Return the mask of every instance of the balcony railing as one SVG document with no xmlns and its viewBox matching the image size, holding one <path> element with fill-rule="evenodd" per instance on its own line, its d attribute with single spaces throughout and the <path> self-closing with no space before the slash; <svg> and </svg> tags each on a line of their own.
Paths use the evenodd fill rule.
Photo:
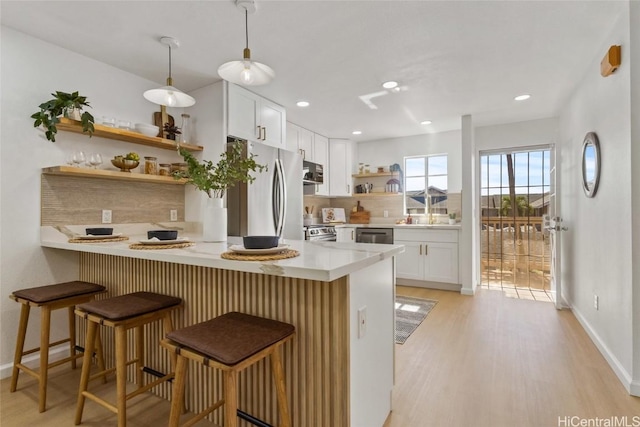
<svg viewBox="0 0 640 427">
<path fill-rule="evenodd" d="M 481 224 L 481 246 L 482 276 L 483 282 L 497 282 L 517 287 L 525 287 L 548 290 L 550 286 L 550 254 L 549 237 L 543 230 L 541 217 L 483 217 Z"/>
</svg>

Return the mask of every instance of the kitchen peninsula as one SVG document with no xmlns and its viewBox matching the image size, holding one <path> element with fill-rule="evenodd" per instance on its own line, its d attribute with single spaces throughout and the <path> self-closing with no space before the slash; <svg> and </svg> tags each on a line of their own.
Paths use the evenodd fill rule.
<svg viewBox="0 0 640 427">
<path fill-rule="evenodd" d="M 160 292 L 184 298 L 185 306 L 174 321 L 177 328 L 197 323 L 230 311 L 239 311 L 292 323 L 296 328 L 296 337 L 285 346 L 283 355 L 292 426 L 382 426 L 391 408 L 391 392 L 393 384 L 394 318 L 394 257 L 403 251 L 403 246 L 321 242 L 287 241 L 288 246 L 300 253 L 298 257 L 276 261 L 237 261 L 220 258 L 230 243 L 204 243 L 195 234 L 181 233 L 181 237 L 187 237 L 196 244 L 188 248 L 157 250 L 133 250 L 128 245 L 146 238 L 146 232 L 159 224 L 125 224 L 114 226 L 114 231 L 129 237 L 128 241 L 108 243 L 68 243 L 69 238 L 85 229 L 81 226 L 41 226 L 41 246 L 78 252 L 79 279 L 106 285 L 111 296 L 142 290 Z M 241 410 L 270 423 L 276 424 L 276 404 L 268 364 L 259 363 L 241 379 L 239 402 Z M 194 367 L 188 373 L 188 408 L 192 411 L 201 411 L 209 401 L 219 397 L 222 390 L 222 378 Z M 168 355 L 159 346 L 154 334 L 148 334 L 147 363 L 151 369 L 164 372 L 168 369 Z M 164 398 L 170 398 L 170 387 L 166 386 L 156 392 Z M 103 337 L 107 351 L 111 351 L 111 337 Z M 215 414 L 213 421 L 221 425 L 220 415 Z M 359 316 L 365 319 L 364 327 L 359 328 Z"/>
</svg>

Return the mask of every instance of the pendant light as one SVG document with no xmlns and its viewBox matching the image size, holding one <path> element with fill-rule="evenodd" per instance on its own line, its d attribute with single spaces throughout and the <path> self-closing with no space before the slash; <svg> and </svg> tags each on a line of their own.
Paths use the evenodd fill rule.
<svg viewBox="0 0 640 427">
<path fill-rule="evenodd" d="M 218 68 L 218 73 L 220 77 L 230 82 L 246 86 L 255 86 L 269 83 L 275 76 L 275 72 L 267 65 L 251 60 L 248 39 L 248 14 L 250 10 L 252 14 L 255 10 L 255 4 L 254 0 L 236 0 L 236 6 L 241 9 L 244 9 L 245 15 L 245 34 L 246 46 L 243 52 L 243 59 L 232 61 L 225 63 Z"/>
<path fill-rule="evenodd" d="M 179 48 L 179 42 L 177 39 L 170 37 L 162 37 L 160 40 L 161 43 L 169 47 L 169 76 L 167 79 L 167 85 L 159 88 L 145 91 L 143 95 L 145 99 L 151 102 L 162 106 L 171 107 L 188 107 L 195 104 L 195 99 L 189 95 L 181 91 L 173 86 L 173 81 L 171 75 L 171 48 Z"/>
</svg>

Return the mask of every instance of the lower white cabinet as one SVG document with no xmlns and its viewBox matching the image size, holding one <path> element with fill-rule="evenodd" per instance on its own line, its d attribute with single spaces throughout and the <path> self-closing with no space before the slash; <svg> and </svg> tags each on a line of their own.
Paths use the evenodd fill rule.
<svg viewBox="0 0 640 427">
<path fill-rule="evenodd" d="M 353 227 L 336 227 L 336 241 L 339 242 L 355 242 L 355 230 L 357 230 Z"/>
<path fill-rule="evenodd" d="M 405 245 L 405 252 L 396 256 L 396 278 L 457 284 L 459 283 L 458 250 L 458 230 L 423 230 L 412 228 L 413 229 L 400 230 L 396 229 L 394 233 L 394 243 Z"/>
</svg>

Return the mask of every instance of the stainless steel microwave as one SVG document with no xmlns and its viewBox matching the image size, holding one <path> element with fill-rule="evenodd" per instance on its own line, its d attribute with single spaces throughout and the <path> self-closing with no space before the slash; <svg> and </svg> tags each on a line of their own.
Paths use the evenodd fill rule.
<svg viewBox="0 0 640 427">
<path fill-rule="evenodd" d="M 323 166 L 319 164 L 307 161 L 303 161 L 303 184 L 308 185 L 319 184 L 323 184 Z"/>
</svg>

